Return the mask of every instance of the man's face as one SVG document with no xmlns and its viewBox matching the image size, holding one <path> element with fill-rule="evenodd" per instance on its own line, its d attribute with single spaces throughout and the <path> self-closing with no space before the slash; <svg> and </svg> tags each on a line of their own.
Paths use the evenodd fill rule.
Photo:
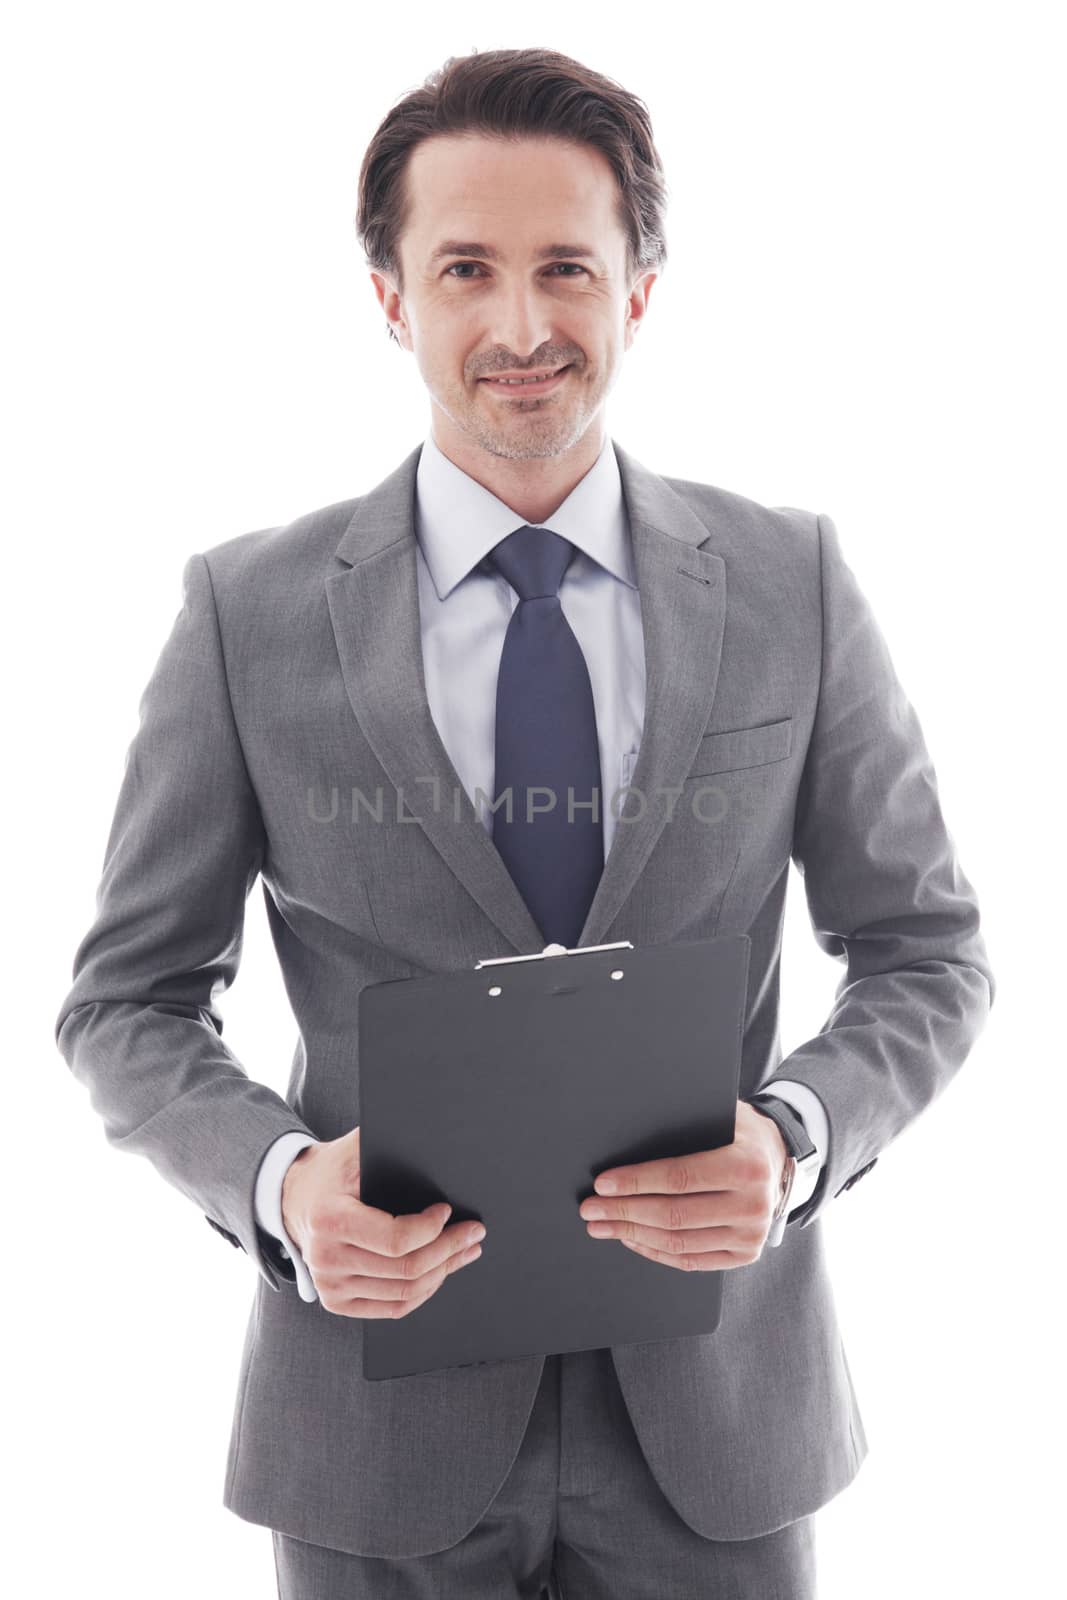
<svg viewBox="0 0 1067 1600">
<path fill-rule="evenodd" d="M 615 215 L 617 188 L 610 165 L 597 150 L 551 138 L 511 142 L 475 135 L 436 136 L 415 147 L 406 173 L 411 218 L 399 244 L 405 287 L 403 295 L 381 274 L 370 275 L 400 343 L 413 352 L 435 408 L 435 430 L 444 441 L 455 430 L 497 457 L 524 459 L 559 456 L 580 441 L 614 383 L 644 310 L 656 272 L 645 271 L 631 284 L 625 277 L 626 237 Z M 566 366 L 567 370 L 540 393 L 487 380 L 506 371 L 540 372 Z"/>
</svg>

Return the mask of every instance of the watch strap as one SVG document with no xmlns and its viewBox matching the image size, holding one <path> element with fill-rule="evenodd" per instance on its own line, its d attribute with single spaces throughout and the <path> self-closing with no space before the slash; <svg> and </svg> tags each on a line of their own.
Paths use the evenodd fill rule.
<svg viewBox="0 0 1067 1600">
<path fill-rule="evenodd" d="M 798 1161 L 818 1153 L 798 1112 L 788 1103 L 769 1092 L 762 1092 L 750 1098 L 749 1104 L 775 1122 L 781 1133 L 789 1154 Z"/>
</svg>

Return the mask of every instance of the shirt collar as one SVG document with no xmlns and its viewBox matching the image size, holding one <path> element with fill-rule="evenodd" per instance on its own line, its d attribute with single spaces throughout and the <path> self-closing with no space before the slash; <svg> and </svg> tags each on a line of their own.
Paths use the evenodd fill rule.
<svg viewBox="0 0 1067 1600">
<path fill-rule="evenodd" d="M 443 600 L 499 542 L 523 523 L 524 519 L 444 455 L 430 433 L 420 453 L 416 478 L 415 533 L 439 598 Z M 620 472 L 611 439 L 607 436 L 597 460 L 557 509 L 541 524 L 573 543 L 576 548 L 632 588 L 637 586 Z"/>
</svg>

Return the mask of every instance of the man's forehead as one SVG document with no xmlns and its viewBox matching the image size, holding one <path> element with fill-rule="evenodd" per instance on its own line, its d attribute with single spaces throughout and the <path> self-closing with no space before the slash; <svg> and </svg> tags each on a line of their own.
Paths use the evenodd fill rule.
<svg viewBox="0 0 1067 1600">
<path fill-rule="evenodd" d="M 561 228 L 552 230 L 553 237 L 570 237 L 571 229 L 561 213 L 574 214 L 576 220 L 591 209 L 613 201 L 618 186 L 610 164 L 598 149 L 557 139 L 510 139 L 435 135 L 417 143 L 407 162 L 409 192 L 418 194 L 421 208 L 446 215 L 460 208 L 477 214 L 489 205 L 534 204 L 548 217 L 560 214 Z M 482 233 L 468 232 L 461 226 L 447 231 L 482 238 Z"/>
<path fill-rule="evenodd" d="M 449 135 L 425 139 L 412 151 L 409 168 L 407 244 L 419 271 L 430 271 L 451 257 L 508 265 L 562 258 L 587 262 L 591 268 L 607 274 L 617 229 L 617 188 L 611 168 L 598 151 L 556 139 L 507 140 Z"/>
</svg>

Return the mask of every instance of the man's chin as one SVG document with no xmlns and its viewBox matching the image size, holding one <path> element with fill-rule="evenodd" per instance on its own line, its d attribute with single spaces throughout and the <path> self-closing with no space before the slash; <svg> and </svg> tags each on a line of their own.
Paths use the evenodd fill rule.
<svg viewBox="0 0 1067 1600">
<path fill-rule="evenodd" d="M 576 444 L 584 429 L 572 418 L 558 419 L 552 429 L 534 426 L 523 427 L 518 421 L 504 427 L 475 426 L 471 431 L 478 443 L 491 454 L 503 459 L 523 460 L 548 459 L 563 455 Z"/>
</svg>

